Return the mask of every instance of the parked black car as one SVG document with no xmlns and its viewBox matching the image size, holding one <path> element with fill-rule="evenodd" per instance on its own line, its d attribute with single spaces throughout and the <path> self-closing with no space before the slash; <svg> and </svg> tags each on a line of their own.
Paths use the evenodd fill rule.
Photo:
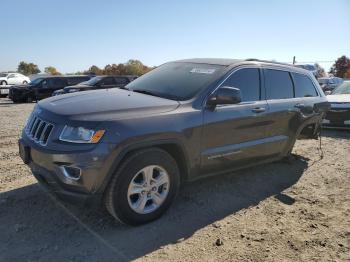
<svg viewBox="0 0 350 262">
<path fill-rule="evenodd" d="M 62 89 L 58 90 L 56 90 L 53 94 L 53 96 L 63 94 L 76 92 L 81 91 L 85 91 L 98 89 L 102 89 L 118 87 L 120 88 L 125 86 L 129 83 L 137 78 L 137 76 L 131 75 L 122 75 L 112 76 L 108 75 L 110 76 L 97 76 L 93 78 L 88 81 L 83 82 L 77 85 L 72 86 L 68 86 Z"/>
<path fill-rule="evenodd" d="M 127 90 L 115 88 L 85 92 L 46 99 L 38 103 L 31 115 L 19 141 L 19 151 L 24 163 L 29 165 L 35 177 L 46 186 L 63 198 L 97 204 L 102 201 L 113 216 L 126 223 L 137 225 L 156 219 L 168 208 L 178 192 L 180 184 L 188 180 L 194 180 L 202 177 L 278 160 L 289 155 L 297 138 L 318 138 L 321 121 L 329 104 L 312 73 L 293 66 L 256 60 L 202 59 L 192 59 L 166 63 L 126 85 Z"/>
<path fill-rule="evenodd" d="M 89 80 L 92 76 L 87 76 L 51 76 L 39 77 L 30 82 L 28 85 L 20 85 L 11 87 L 9 93 L 9 97 L 12 101 L 16 103 L 21 102 L 29 102 L 36 101 L 52 96 L 52 93 L 56 90 L 61 89 L 67 86 L 75 85 L 81 82 Z"/>
</svg>

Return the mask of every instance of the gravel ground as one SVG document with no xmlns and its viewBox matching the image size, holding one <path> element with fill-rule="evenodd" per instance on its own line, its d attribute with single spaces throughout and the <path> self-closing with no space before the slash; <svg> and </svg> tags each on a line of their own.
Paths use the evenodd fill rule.
<svg viewBox="0 0 350 262">
<path fill-rule="evenodd" d="M 91 210 L 62 203 L 38 186 L 29 169 L 23 164 L 18 155 L 17 141 L 26 118 L 35 104 L 13 104 L 7 99 L 0 99 L 0 235 L 0 261 L 126 261 L 131 260 L 154 261 L 238 261 L 350 261 L 350 132 L 338 131 L 324 131 L 323 144 L 324 158 L 321 159 L 317 141 L 313 140 L 298 141 L 294 149 L 295 159 L 290 162 L 278 162 L 249 169 L 231 174 L 209 178 L 183 186 L 180 194 L 173 206 L 162 218 L 152 223 L 138 227 L 131 227 L 122 225 L 115 221 L 103 210 Z"/>
</svg>

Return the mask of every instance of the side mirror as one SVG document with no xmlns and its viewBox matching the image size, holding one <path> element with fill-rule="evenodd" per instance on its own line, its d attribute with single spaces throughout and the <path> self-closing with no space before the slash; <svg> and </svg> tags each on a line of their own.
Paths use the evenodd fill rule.
<svg viewBox="0 0 350 262">
<path fill-rule="evenodd" d="M 329 95 L 333 92 L 329 90 L 328 90 L 324 92 L 326 94 L 324 95 Z"/>
<path fill-rule="evenodd" d="M 241 102 L 241 98 L 242 98 L 240 89 L 233 87 L 225 86 L 218 89 L 217 89 L 215 93 L 210 96 L 207 102 L 207 105 L 215 107 L 216 105 L 225 104 L 237 104 Z"/>
</svg>

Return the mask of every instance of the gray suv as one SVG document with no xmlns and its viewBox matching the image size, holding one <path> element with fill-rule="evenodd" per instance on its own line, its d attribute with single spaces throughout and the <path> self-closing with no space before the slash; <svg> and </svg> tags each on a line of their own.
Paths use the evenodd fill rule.
<svg viewBox="0 0 350 262">
<path fill-rule="evenodd" d="M 318 138 L 321 121 L 329 105 L 324 95 L 312 73 L 289 65 L 258 60 L 206 59 L 190 59 L 166 63 L 130 83 L 123 89 L 110 89 L 90 91 L 49 98 L 39 102 L 30 116 L 19 141 L 19 151 L 23 160 L 31 169 L 37 180 L 64 199 L 92 204 L 104 204 L 114 217 L 125 223 L 136 225 L 151 221 L 161 216 L 174 200 L 180 185 L 186 181 L 278 160 L 289 155 L 297 138 Z"/>
</svg>

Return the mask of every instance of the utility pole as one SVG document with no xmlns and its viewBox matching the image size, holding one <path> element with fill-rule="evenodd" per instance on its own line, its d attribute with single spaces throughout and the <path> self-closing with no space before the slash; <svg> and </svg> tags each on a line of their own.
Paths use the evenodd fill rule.
<svg viewBox="0 0 350 262">
<path fill-rule="evenodd" d="M 295 64 L 296 60 L 295 58 L 297 57 L 293 56 L 293 66 Z"/>
</svg>

